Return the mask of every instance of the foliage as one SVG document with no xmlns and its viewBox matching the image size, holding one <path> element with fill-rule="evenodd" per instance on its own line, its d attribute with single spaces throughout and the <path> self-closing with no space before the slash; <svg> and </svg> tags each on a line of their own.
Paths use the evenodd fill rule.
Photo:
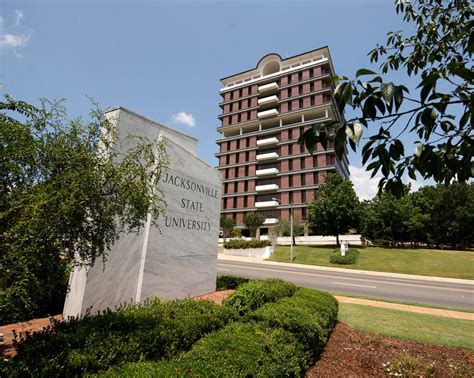
<svg viewBox="0 0 474 378">
<path fill-rule="evenodd" d="M 363 213 L 361 231 L 364 237 L 374 240 L 374 244 L 391 245 L 403 245 L 409 243 L 425 243 L 429 245 L 435 244 L 437 247 L 466 248 L 474 244 L 474 184 L 453 183 L 449 185 L 441 184 L 434 186 L 426 186 L 414 193 L 409 193 L 406 189 L 403 195 L 398 198 L 388 193 L 383 193 L 372 200 L 363 203 Z"/>
<path fill-rule="evenodd" d="M 173 356 L 180 352 L 189 350 L 196 341 L 208 333 L 223 327 L 228 321 L 236 317 L 230 308 L 205 301 L 196 301 L 191 299 L 176 301 L 162 301 L 155 299 L 143 307 L 135 305 L 123 308 L 116 312 L 109 311 L 98 316 L 53 323 L 47 330 L 38 333 L 26 334 L 16 347 L 18 354 L 7 364 L 8 376 L 72 376 L 103 371 L 113 366 L 119 366 L 127 362 L 143 360 L 156 360 Z"/>
<path fill-rule="evenodd" d="M 340 255 L 340 250 L 335 250 L 331 255 L 329 260 L 331 264 L 347 265 L 351 265 L 356 263 L 359 255 L 359 251 L 355 249 L 351 248 L 347 251 L 346 250 L 345 256 Z"/>
<path fill-rule="evenodd" d="M 233 229 L 230 235 L 231 238 L 241 238 L 242 236 L 242 230 L 240 229 Z"/>
<path fill-rule="evenodd" d="M 290 221 L 284 220 L 280 220 L 277 225 L 276 224 L 275 230 L 279 237 L 280 236 L 287 236 L 285 237 L 291 236 L 291 226 Z M 293 225 L 293 236 L 300 236 L 304 235 L 304 224 L 301 222 L 295 222 L 294 220 Z"/>
<path fill-rule="evenodd" d="M 262 226 L 265 220 L 264 216 L 257 212 L 252 212 L 245 215 L 243 221 L 246 227 L 250 232 L 251 237 L 255 237 L 257 229 Z"/>
<path fill-rule="evenodd" d="M 259 323 L 251 323 L 244 324 L 240 323 L 230 324 L 223 329 L 202 339 L 193 347 L 191 351 L 169 361 L 164 361 L 156 363 L 136 363 L 126 365 L 118 371 L 112 371 L 105 375 L 112 377 L 147 376 L 165 376 L 172 377 L 176 376 L 209 377 L 245 377 L 300 376 L 304 374 L 308 357 L 302 346 L 291 333 L 279 328 L 274 329 Z"/>
<path fill-rule="evenodd" d="M 392 376 L 409 377 L 430 376 L 434 376 L 434 362 L 429 364 L 425 364 L 420 357 L 412 355 L 406 351 L 403 351 L 394 356 L 393 360 L 389 361 L 387 364 L 383 364 L 386 372 Z"/>
<path fill-rule="evenodd" d="M 262 248 L 273 245 L 272 244 L 269 240 L 245 240 L 239 239 L 235 240 L 236 239 L 224 243 L 224 248 L 227 249 L 243 249 L 258 248 Z"/>
<path fill-rule="evenodd" d="M 279 279 L 267 279 L 265 280 L 260 280 L 250 281 L 239 286 L 236 291 L 224 300 L 223 304 L 232 308 L 240 314 L 244 314 L 257 308 L 268 302 L 274 302 L 281 298 L 293 295 L 297 288 L 294 284 L 283 281 Z"/>
<path fill-rule="evenodd" d="M 434 244 L 437 246 L 448 246 L 452 248 L 466 248 L 474 245 L 474 184 L 469 184 L 456 183 L 449 185 L 439 185 L 435 187 L 423 187 L 412 195 L 414 206 L 417 206 L 424 215 L 429 219 L 425 224 L 423 231 L 425 233 L 424 238 L 430 244 Z"/>
<path fill-rule="evenodd" d="M 217 277 L 216 286 L 216 290 L 224 290 L 235 289 L 240 286 L 240 285 L 249 281 L 249 279 L 243 277 L 237 276 L 219 276 Z"/>
<path fill-rule="evenodd" d="M 354 150 L 361 139 L 363 128 L 378 127 L 378 132 L 371 136 L 362 148 L 362 162 L 373 175 L 380 171 L 383 176 L 379 183 L 379 189 L 385 188 L 397 195 L 403 192 L 402 177 L 406 172 L 414 180 L 417 172 L 425 179 L 431 178 L 438 182 L 450 183 L 452 179 L 464 182 L 474 176 L 473 153 L 474 142 L 473 138 L 474 72 L 472 66 L 472 54 L 474 50 L 474 9 L 470 0 L 427 0 L 412 2 L 396 0 L 396 12 L 403 14 L 403 20 L 412 26 L 413 34 L 406 36 L 400 31 L 387 33 L 386 45 L 379 45 L 370 52 L 370 61 L 376 63 L 381 59 L 381 75 L 367 69 L 358 69 L 355 81 L 344 77 L 336 78 L 339 82 L 335 90 L 335 101 L 341 113 L 349 106 L 358 111 L 359 115 L 340 124 L 336 121 L 315 126 L 300 137 L 299 142 L 312 151 L 318 141 L 326 150 L 328 137 L 333 134 L 335 138 L 335 151 L 338 157 L 343 157 L 346 139 Z M 410 80 L 417 83 L 417 94 L 411 94 L 405 86 L 385 81 L 384 74 L 404 69 Z M 417 147 L 413 153 L 406 152 L 400 137 L 405 134 L 414 137 Z"/>
<path fill-rule="evenodd" d="M 222 215 L 220 218 L 220 228 L 224 230 L 224 237 L 230 237 L 233 230 L 235 226 L 235 221 L 233 218 Z"/>
<path fill-rule="evenodd" d="M 317 231 L 323 235 L 331 235 L 336 236 L 337 244 L 339 246 L 339 234 L 343 234 L 348 232 L 350 228 L 359 228 L 360 208 L 359 202 L 351 181 L 343 178 L 337 174 L 328 174 L 325 178 L 325 182 L 319 186 L 315 194 L 315 199 L 308 204 L 308 220 L 311 226 L 317 229 Z"/>
<path fill-rule="evenodd" d="M 105 257 L 110 246 L 122 231 L 136 232 L 146 221 L 147 214 L 151 213 L 154 224 L 163 210 L 163 203 L 160 193 L 154 190 L 154 184 L 167 163 L 164 147 L 160 142 L 132 139 L 125 141 L 133 146 L 125 153 L 120 153 L 120 144 L 111 125 L 100 110 L 92 110 L 90 121 L 85 122 L 80 119 L 68 120 L 62 103 L 43 102 L 39 108 L 6 96 L 5 101 L 0 103 L 0 176 L 0 230 L 2 237 L 0 248 L 0 268 L 2 272 L 1 282 L 0 315 L 3 323 L 21 320 L 56 310 L 58 298 L 63 298 L 66 270 L 72 263 L 92 264 L 96 258 Z"/>
<path fill-rule="evenodd" d="M 288 298 L 284 298 L 274 303 L 268 303 L 248 314 L 248 318 L 252 320 L 265 323 L 274 328 L 282 328 L 292 333 L 311 357 L 313 353 L 321 351 L 325 344 L 332 329 L 336 323 L 338 310 L 338 301 L 330 294 L 311 289 L 298 289 L 292 297 Z"/>
<path fill-rule="evenodd" d="M 313 289 L 299 288 L 291 298 L 284 297 L 273 303 L 267 303 L 253 312 L 249 312 L 240 322 L 231 323 L 222 329 L 203 338 L 195 344 L 190 351 L 168 361 L 161 361 L 156 363 L 142 362 L 124 365 L 121 369 L 108 372 L 105 376 L 192 376 L 196 377 L 221 376 L 243 377 L 290 376 L 302 376 L 313 360 L 315 354 L 321 351 L 337 320 L 338 304 L 333 296 Z"/>
</svg>

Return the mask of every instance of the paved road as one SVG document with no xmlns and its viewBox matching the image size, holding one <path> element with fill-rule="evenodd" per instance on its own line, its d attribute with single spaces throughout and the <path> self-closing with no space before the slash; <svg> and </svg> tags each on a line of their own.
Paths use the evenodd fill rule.
<svg viewBox="0 0 474 378">
<path fill-rule="evenodd" d="M 277 266 L 260 263 L 218 260 L 218 275 L 237 275 L 250 278 L 279 278 L 292 282 L 301 286 L 314 288 L 339 294 L 354 295 L 388 300 L 401 301 L 423 304 L 458 308 L 474 310 L 474 284 L 451 283 L 412 279 L 386 277 L 382 275 L 366 275 L 350 272 L 337 272 L 282 266 Z"/>
</svg>

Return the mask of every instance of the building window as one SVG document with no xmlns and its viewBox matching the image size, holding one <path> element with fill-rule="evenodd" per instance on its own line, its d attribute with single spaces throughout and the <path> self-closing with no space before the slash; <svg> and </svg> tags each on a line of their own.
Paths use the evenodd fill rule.
<svg viewBox="0 0 474 378">
<path fill-rule="evenodd" d="M 314 82 L 311 82 L 310 85 L 310 92 L 313 92 L 314 90 Z"/>
<path fill-rule="evenodd" d="M 303 173 L 301 176 L 301 185 L 304 186 L 306 185 L 306 181 L 305 177 L 306 179 L 306 174 Z"/>
<path fill-rule="evenodd" d="M 298 77 L 299 81 L 302 81 L 303 75 L 304 74 L 300 71 L 298 74 Z"/>
<path fill-rule="evenodd" d="M 289 199 L 290 203 L 293 203 L 293 193 L 291 190 L 289 193 Z"/>
<path fill-rule="evenodd" d="M 246 181 L 248 180 L 244 181 L 244 191 L 247 192 L 248 192 L 248 181 Z"/>
<path fill-rule="evenodd" d="M 230 100 L 233 100 L 233 96 L 234 98 L 233 94 L 234 94 L 232 90 L 230 93 Z"/>
<path fill-rule="evenodd" d="M 299 100 L 299 107 L 300 109 L 303 108 L 303 100 L 301 97 Z"/>
<path fill-rule="evenodd" d="M 301 157 L 303 158 L 300 158 L 300 161 L 301 169 L 305 169 L 305 157 Z"/>
<path fill-rule="evenodd" d="M 244 208 L 247 208 L 247 203 L 248 205 L 247 200 L 248 202 L 247 198 L 249 197 L 245 196 L 244 195 L 244 199 L 243 204 Z"/>
<path fill-rule="evenodd" d="M 236 166 L 234 169 L 234 177 L 237 178 L 238 176 L 238 169 Z"/>
<path fill-rule="evenodd" d="M 242 88 L 240 88 L 239 91 L 239 97 L 242 97 Z"/>
<path fill-rule="evenodd" d="M 247 163 L 250 159 L 249 151 L 246 151 L 245 155 L 246 157 L 246 161 Z"/>
<path fill-rule="evenodd" d="M 237 165 L 240 161 L 240 153 L 236 153 L 235 156 L 236 154 L 236 159 L 235 157 L 236 161 Z"/>
<path fill-rule="evenodd" d="M 289 180 L 288 179 L 289 183 L 289 187 L 292 187 L 293 185 L 293 176 L 291 175 L 288 176 Z M 292 192 L 290 192 L 290 201 L 292 198 Z"/>
<path fill-rule="evenodd" d="M 306 219 L 307 213 L 307 208 L 305 207 L 306 208 L 302 208 L 302 218 L 305 219 Z"/>
<path fill-rule="evenodd" d="M 236 149 L 240 149 L 240 139 L 237 139 L 236 142 Z M 240 114 L 239 115 L 240 117 Z M 239 120 L 240 122 L 240 119 Z"/>
<path fill-rule="evenodd" d="M 293 169 L 293 159 L 289 159 L 288 163 L 289 167 L 289 170 L 292 171 Z"/>
<path fill-rule="evenodd" d="M 313 180 L 315 185 L 317 185 L 319 183 L 318 178 L 318 172 L 314 172 L 314 176 Z"/>
<path fill-rule="evenodd" d="M 288 154 L 291 155 L 293 154 L 293 144 L 289 144 L 288 147 Z"/>
<path fill-rule="evenodd" d="M 234 193 L 237 193 L 238 191 L 238 183 L 236 180 L 234 183 Z"/>
<path fill-rule="evenodd" d="M 233 197 L 233 208 L 237 208 L 237 197 Z"/>
<path fill-rule="evenodd" d="M 225 183 L 224 186 L 224 194 L 227 194 L 228 192 L 228 183 Z"/>
<path fill-rule="evenodd" d="M 249 174 L 249 167 L 247 164 L 245 167 L 245 176 L 248 176 Z"/>
<path fill-rule="evenodd" d="M 241 113 L 239 113 L 238 116 L 238 123 L 242 122 L 241 121 Z"/>
<path fill-rule="evenodd" d="M 226 161 L 227 166 L 230 162 L 230 154 L 226 155 L 226 159 L 225 157 Z"/>
<path fill-rule="evenodd" d="M 306 191 L 303 190 L 301 193 L 302 203 L 306 203 Z"/>
<path fill-rule="evenodd" d="M 292 76 L 290 75 L 287 76 L 288 80 L 288 84 L 291 84 L 292 82 Z"/>
<path fill-rule="evenodd" d="M 303 94 L 303 87 L 301 84 L 299 87 L 299 93 L 300 95 Z"/>
</svg>

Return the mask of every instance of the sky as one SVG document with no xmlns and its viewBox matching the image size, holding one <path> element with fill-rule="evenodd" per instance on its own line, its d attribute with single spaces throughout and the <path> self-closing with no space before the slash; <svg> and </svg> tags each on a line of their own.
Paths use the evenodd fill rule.
<svg viewBox="0 0 474 378">
<path fill-rule="evenodd" d="M 378 43 L 384 43 L 386 32 L 405 28 L 400 16 L 396 15 L 392 0 L 355 0 L 269 1 L 263 0 L 213 1 L 199 0 L 153 1 L 95 0 L 17 1 L 2 0 L 0 6 L 0 95 L 7 93 L 18 99 L 37 104 L 40 98 L 65 99 L 70 117 L 87 116 L 91 108 L 90 96 L 104 108 L 122 106 L 197 138 L 199 157 L 216 167 L 218 162 L 214 155 L 219 150 L 215 142 L 221 135 L 215 130 L 219 126 L 220 78 L 253 68 L 264 55 L 276 52 L 285 58 L 328 45 L 337 74 L 353 77 L 359 67 L 371 68 L 367 54 Z M 370 198 L 376 194 L 378 179 L 369 180 L 370 174 L 361 167 L 360 152 L 349 154 L 351 176 L 360 199 Z M 409 138 L 404 141 L 407 152 L 414 149 L 413 143 Z M 412 188 L 417 189 L 422 182 L 412 182 Z"/>
</svg>

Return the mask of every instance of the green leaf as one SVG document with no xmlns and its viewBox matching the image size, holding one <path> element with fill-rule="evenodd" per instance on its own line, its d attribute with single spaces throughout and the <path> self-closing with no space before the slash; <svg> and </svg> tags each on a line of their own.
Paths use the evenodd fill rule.
<svg viewBox="0 0 474 378">
<path fill-rule="evenodd" d="M 391 105 L 395 91 L 395 86 L 393 83 L 390 83 L 386 84 L 381 84 L 380 89 L 383 97 L 385 101 L 388 105 Z"/>
<path fill-rule="evenodd" d="M 358 77 L 364 75 L 375 75 L 376 73 L 370 70 L 362 68 L 363 69 L 359 69 L 356 73 L 356 77 Z"/>
<path fill-rule="evenodd" d="M 359 144 L 361 138 L 363 133 L 363 129 L 362 125 L 358 122 L 355 122 L 350 125 L 352 126 L 347 125 L 346 128 L 346 134 L 349 138 L 351 140 L 356 144 Z"/>
<path fill-rule="evenodd" d="M 421 122 L 426 126 L 430 127 L 434 125 L 436 118 L 436 113 L 434 109 L 430 107 L 424 109 L 421 115 Z"/>
</svg>

